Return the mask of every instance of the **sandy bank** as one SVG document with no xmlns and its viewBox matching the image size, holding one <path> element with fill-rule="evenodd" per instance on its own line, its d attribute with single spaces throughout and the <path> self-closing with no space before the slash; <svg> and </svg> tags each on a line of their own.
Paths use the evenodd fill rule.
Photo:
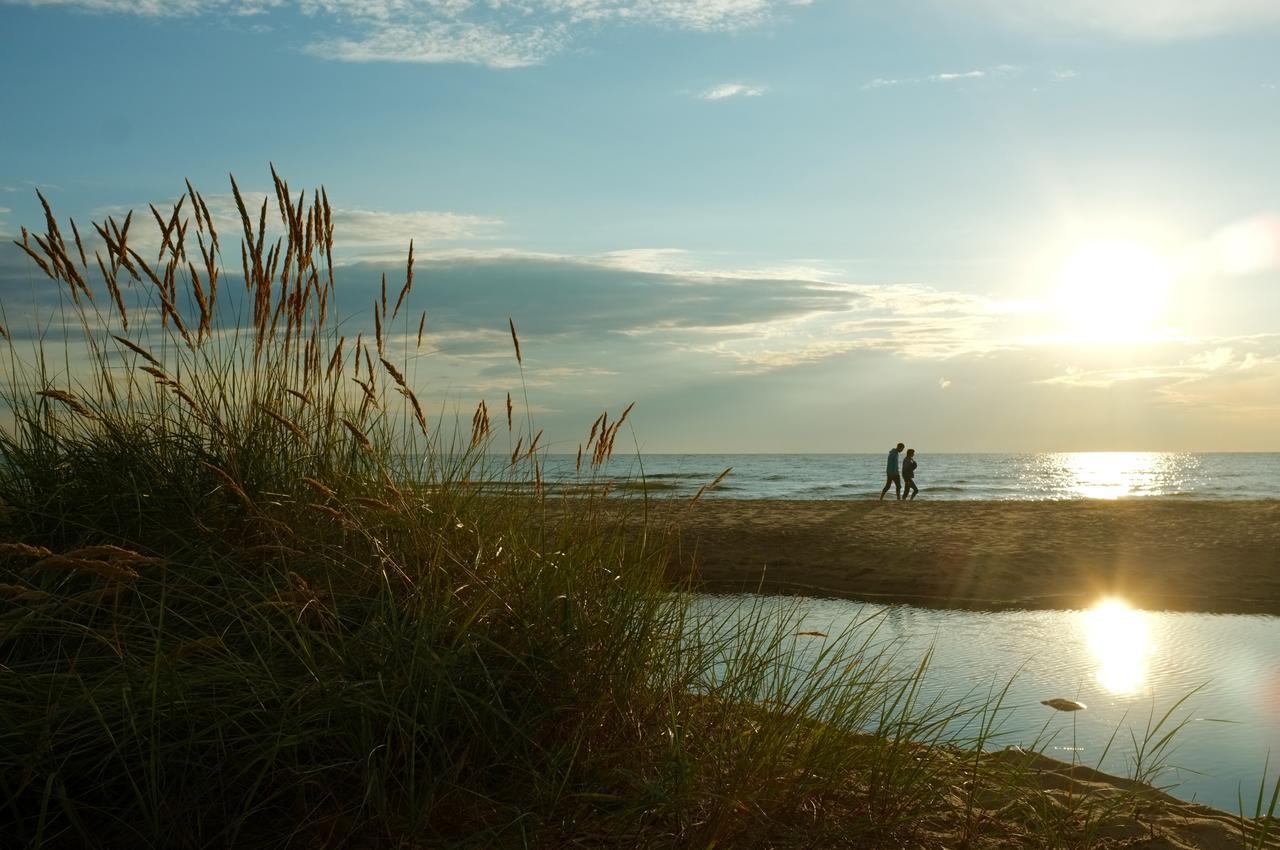
<svg viewBox="0 0 1280 850">
<path fill-rule="evenodd" d="M 1280 501 L 1225 502 L 1161 499 L 1117 501 L 1005 502 L 745 501 L 709 498 L 682 515 L 677 575 L 693 574 L 698 584 L 709 589 L 800 593 L 962 608 L 1051 608 L 1087 606 L 1108 593 L 1123 596 L 1132 604 L 1149 609 L 1280 614 Z"/>
</svg>

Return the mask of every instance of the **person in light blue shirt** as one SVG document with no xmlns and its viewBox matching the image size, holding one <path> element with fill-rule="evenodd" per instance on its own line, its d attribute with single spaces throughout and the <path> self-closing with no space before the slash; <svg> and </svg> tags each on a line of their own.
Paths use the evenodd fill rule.
<svg viewBox="0 0 1280 850">
<path fill-rule="evenodd" d="M 888 454 L 886 473 L 887 479 L 879 498 L 882 502 L 891 484 L 895 488 L 896 498 L 901 501 L 902 496 L 901 489 L 902 485 L 899 470 L 899 455 L 905 447 L 904 443 L 899 442 Z"/>
</svg>

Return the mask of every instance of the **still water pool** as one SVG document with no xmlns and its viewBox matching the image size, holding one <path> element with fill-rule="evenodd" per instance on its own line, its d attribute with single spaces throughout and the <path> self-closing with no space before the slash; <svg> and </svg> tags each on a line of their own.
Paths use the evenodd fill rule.
<svg viewBox="0 0 1280 850">
<path fill-rule="evenodd" d="M 1145 612 L 1111 599 L 1089 610 L 973 612 L 873 605 L 833 599 L 710 595 L 697 598 L 693 607 L 701 617 L 733 622 L 743 610 L 791 618 L 794 631 L 826 634 L 794 637 L 804 656 L 816 658 L 822 643 L 851 628 L 893 651 L 894 664 L 907 671 L 933 650 L 923 687 L 927 699 L 980 701 L 1012 679 L 996 745 L 1031 744 L 1047 730 L 1052 739 L 1044 747 L 1046 754 L 1070 762 L 1073 748 L 1079 762 L 1097 767 L 1110 739 L 1115 739 L 1100 766 L 1105 772 L 1130 776 L 1135 749 L 1130 732 L 1140 741 L 1152 716 L 1156 721 L 1182 698 L 1191 695 L 1173 713 L 1170 723 L 1187 722 L 1174 741 L 1167 769 L 1156 782 L 1175 796 L 1236 812 L 1239 792 L 1248 800 L 1255 796 L 1270 752 L 1272 782 L 1280 761 L 1280 618 L 1272 616 Z M 1084 702 L 1088 708 L 1073 715 L 1057 713 L 1040 702 L 1057 696 Z"/>
</svg>

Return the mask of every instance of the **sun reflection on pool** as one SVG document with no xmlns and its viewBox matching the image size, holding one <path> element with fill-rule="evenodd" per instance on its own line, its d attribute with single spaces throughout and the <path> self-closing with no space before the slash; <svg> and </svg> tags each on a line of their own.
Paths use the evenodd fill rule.
<svg viewBox="0 0 1280 850">
<path fill-rule="evenodd" d="M 1134 609 L 1122 600 L 1113 597 L 1102 600 L 1082 615 L 1087 644 L 1099 666 L 1095 674 L 1096 681 L 1111 694 L 1124 695 L 1137 693 L 1145 683 L 1152 646 L 1145 612 Z"/>
</svg>

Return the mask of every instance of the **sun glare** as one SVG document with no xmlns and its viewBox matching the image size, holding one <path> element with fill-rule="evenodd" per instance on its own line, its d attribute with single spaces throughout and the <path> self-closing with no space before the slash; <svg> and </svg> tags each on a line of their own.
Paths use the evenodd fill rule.
<svg viewBox="0 0 1280 850">
<path fill-rule="evenodd" d="M 1145 243 L 1122 240 L 1097 240 L 1081 244 L 1058 267 L 1055 305 L 1059 316 L 1073 336 L 1096 341 L 1120 341 L 1142 337 L 1157 329 L 1162 318 L 1172 280 L 1171 265 L 1158 251 Z"/>
<path fill-rule="evenodd" d="M 1084 628 L 1087 644 L 1098 665 L 1096 680 L 1108 692 L 1118 695 L 1134 694 L 1139 691 L 1146 680 L 1149 656 L 1151 649 L 1145 613 L 1116 598 L 1106 598 L 1084 613 Z"/>
</svg>

